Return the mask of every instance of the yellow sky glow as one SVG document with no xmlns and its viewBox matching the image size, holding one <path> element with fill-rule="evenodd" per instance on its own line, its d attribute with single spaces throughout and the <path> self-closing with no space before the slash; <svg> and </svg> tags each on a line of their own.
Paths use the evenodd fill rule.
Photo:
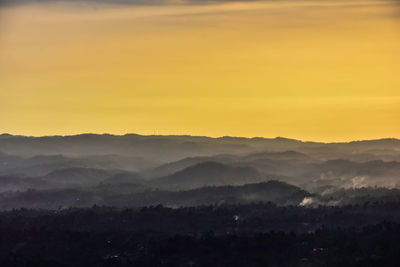
<svg viewBox="0 0 400 267">
<path fill-rule="evenodd" d="M 400 6 L 397 1 L 306 1 L 298 0 L 193 5 L 139 6 L 115 6 L 66 4 L 26 5 L 0 8 L 0 132 L 31 135 L 72 134 L 86 132 L 123 134 L 129 132 L 145 134 L 184 134 L 218 136 L 279 136 L 318 141 L 342 141 L 390 137 L 400 138 Z"/>
</svg>

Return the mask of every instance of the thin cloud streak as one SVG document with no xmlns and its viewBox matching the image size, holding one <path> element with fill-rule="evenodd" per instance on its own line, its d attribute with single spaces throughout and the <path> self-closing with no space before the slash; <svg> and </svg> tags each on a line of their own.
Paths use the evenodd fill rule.
<svg viewBox="0 0 400 267">
<path fill-rule="evenodd" d="M 143 6 L 166 5 L 188 5 L 193 4 L 197 5 L 212 4 L 224 3 L 235 2 L 261 2 L 256 0 L 0 0 L 0 6 L 11 6 L 31 4 L 50 4 L 59 3 L 82 4 L 94 4 L 117 5 L 136 5 Z"/>
</svg>

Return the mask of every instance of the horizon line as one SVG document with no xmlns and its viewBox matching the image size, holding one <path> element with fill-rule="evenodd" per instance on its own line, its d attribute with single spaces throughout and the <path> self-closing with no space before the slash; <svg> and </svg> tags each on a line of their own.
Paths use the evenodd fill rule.
<svg viewBox="0 0 400 267">
<path fill-rule="evenodd" d="M 89 132 L 85 132 L 73 134 L 69 134 L 39 135 L 33 135 L 15 134 L 4 132 L 5 133 L 0 133 L 0 137 L 9 136 L 15 137 L 36 138 L 66 137 L 70 137 L 87 135 L 108 136 L 120 137 L 132 135 L 147 137 L 189 137 L 200 138 L 221 139 L 225 138 L 240 139 L 254 139 L 277 140 L 282 139 L 306 143 L 334 144 L 339 144 L 359 142 L 377 141 L 390 140 L 400 141 L 400 139 L 395 137 L 387 137 L 368 139 L 356 139 L 348 141 L 319 141 L 305 140 L 294 138 L 279 136 L 272 137 L 258 136 L 236 136 L 232 135 L 214 136 L 201 135 L 181 134 L 141 134 L 137 133 L 129 132 L 123 134 L 101 133 Z"/>
</svg>

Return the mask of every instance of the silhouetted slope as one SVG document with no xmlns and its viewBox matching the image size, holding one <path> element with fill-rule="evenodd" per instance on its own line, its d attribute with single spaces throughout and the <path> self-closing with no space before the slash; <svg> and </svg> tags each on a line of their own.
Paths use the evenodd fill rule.
<svg viewBox="0 0 400 267">
<path fill-rule="evenodd" d="M 125 172 L 121 172 L 123 173 L 118 173 L 107 178 L 101 181 L 104 184 L 143 184 L 147 182 L 138 174 L 136 173 Z"/>
<path fill-rule="evenodd" d="M 240 160 L 241 156 L 224 154 L 222 155 L 207 156 L 199 157 L 190 157 L 160 165 L 155 168 L 147 170 L 141 173 L 146 177 L 151 178 L 157 178 L 170 175 L 174 173 L 182 170 L 196 164 L 207 162 L 216 162 L 225 164 L 229 164 Z"/>
<path fill-rule="evenodd" d="M 295 151 L 284 151 L 280 152 L 266 152 L 256 153 L 250 154 L 242 158 L 243 161 L 251 161 L 255 160 L 266 159 L 294 161 L 294 160 L 299 161 L 310 161 L 311 159 L 308 155 Z"/>
<path fill-rule="evenodd" d="M 297 187 L 278 181 L 268 181 L 268 182 L 253 184 L 248 184 L 240 186 L 223 186 L 207 187 L 185 191 L 178 192 L 175 194 L 177 198 L 178 204 L 188 206 L 186 205 L 212 204 L 233 203 L 266 202 L 273 202 L 280 205 L 297 205 L 306 197 L 310 195 L 309 193 Z"/>
<path fill-rule="evenodd" d="M 106 154 L 102 155 L 94 155 L 84 156 L 77 158 L 79 160 L 85 163 L 87 167 L 91 168 L 104 169 L 115 169 L 129 171 L 140 171 L 158 166 L 160 164 L 158 161 L 151 158 L 146 158 L 138 156 L 127 156 L 112 154 Z"/>
<path fill-rule="evenodd" d="M 157 187 L 175 189 L 190 189 L 213 185 L 242 185 L 242 184 L 259 182 L 265 180 L 264 176 L 254 169 L 249 167 L 235 167 L 215 162 L 204 162 L 192 166 L 168 176 L 152 180 L 150 184 Z"/>
<path fill-rule="evenodd" d="M 210 162 L 216 162 L 230 165 L 241 164 L 255 163 L 254 166 L 258 162 L 262 163 L 265 162 L 272 162 L 272 164 L 278 163 L 279 164 L 285 163 L 289 164 L 294 161 L 299 162 L 307 162 L 316 161 L 311 159 L 308 155 L 294 151 L 284 151 L 280 152 L 266 152 L 254 153 L 246 155 L 232 155 L 226 154 L 203 157 L 191 157 L 185 158 L 181 160 L 161 165 L 153 169 L 148 170 L 142 173 L 144 176 L 153 178 L 165 176 L 172 174 L 183 169 L 199 163 Z M 273 172 L 265 168 L 260 168 L 268 172 Z"/>
<path fill-rule="evenodd" d="M 140 171 L 158 166 L 156 161 L 139 157 L 115 155 L 95 155 L 76 157 L 68 157 L 61 155 L 38 155 L 31 157 L 24 157 L 16 156 L 0 153 L 0 174 L 9 174 L 31 176 L 38 176 L 45 175 L 56 170 L 70 168 L 88 168 L 113 170 Z"/>
<path fill-rule="evenodd" d="M 59 185 L 66 186 L 85 186 L 96 185 L 102 181 L 110 177 L 113 174 L 108 171 L 96 169 L 84 168 L 70 168 L 64 169 L 54 171 L 42 177 L 42 179 L 52 182 Z"/>
<path fill-rule="evenodd" d="M 174 191 L 152 190 L 143 185 L 123 184 L 102 184 L 96 187 L 81 189 L 28 190 L 24 192 L 19 192 L 0 194 L 0 209 L 8 209 L 24 207 L 29 208 L 33 208 L 56 209 L 60 207 L 89 207 L 93 205 L 103 205 L 121 207 L 137 207 L 163 204 L 164 205 L 174 207 L 238 203 L 263 202 L 273 202 L 279 205 L 297 205 L 306 197 L 310 196 L 309 193 L 297 187 L 277 181 L 270 181 L 263 183 L 234 186 L 207 187 L 186 191 Z"/>
<path fill-rule="evenodd" d="M 208 156 L 219 154 L 246 154 L 266 151 L 275 152 L 292 150 L 323 159 L 342 158 L 376 149 L 390 149 L 399 155 L 400 141 L 396 139 L 388 139 L 343 143 L 328 143 L 306 142 L 284 138 L 253 138 L 227 137 L 215 138 L 196 136 L 146 136 L 134 134 L 119 136 L 105 134 L 101 135 L 93 134 L 82 134 L 71 136 L 58 136 L 32 137 L 3 135 L 0 139 L 0 151 L 15 155 L 27 156 L 60 154 L 66 156 L 83 156 L 113 154 L 127 156 L 136 156 L 166 163 L 187 157 Z"/>
<path fill-rule="evenodd" d="M 365 187 L 363 188 L 340 189 L 332 190 L 326 190 L 321 193 L 317 200 L 322 204 L 335 205 L 350 205 L 371 203 L 378 202 L 382 203 L 385 202 L 400 202 L 400 189 L 377 188 Z"/>
<path fill-rule="evenodd" d="M 85 161 L 81 159 L 76 159 L 70 158 L 60 155 L 37 155 L 37 156 L 25 158 L 25 157 L 8 156 L 3 162 L 5 163 L 0 168 L 1 173 L 21 175 L 30 176 L 38 176 L 45 175 L 53 171 L 60 169 L 71 168 L 75 167 L 78 168 L 83 168 L 88 166 Z"/>
<path fill-rule="evenodd" d="M 10 191 L 24 191 L 28 189 L 49 189 L 54 187 L 55 186 L 52 182 L 39 178 L 26 178 L 15 176 L 5 175 L 7 176 L 0 176 L 0 193 Z"/>
<path fill-rule="evenodd" d="M 71 136 L 26 137 L 22 136 L 2 135 L 0 139 L 0 175 L 40 178 L 67 169 L 100 169 L 104 172 L 80 174 L 72 173 L 68 177 L 54 178 L 57 187 L 91 186 L 121 172 L 134 172 L 147 179 L 159 178 L 149 184 L 161 188 L 188 189 L 211 185 L 238 185 L 247 183 L 260 182 L 270 179 L 283 181 L 312 190 L 325 186 L 345 187 L 376 186 L 399 187 L 400 161 L 387 162 L 390 160 L 400 160 L 400 141 L 396 139 L 388 139 L 342 143 L 327 143 L 305 142 L 283 138 L 251 138 L 229 137 L 214 138 L 197 136 L 146 136 L 131 134 L 121 136 L 109 135 L 83 134 Z M 126 177 L 120 183 L 141 183 L 143 182 Z M 214 162 L 222 165 L 201 166 L 208 162 Z M 190 169 L 195 165 L 200 165 L 199 169 Z M 21 185 L 22 191 L 27 188 Z"/>
</svg>

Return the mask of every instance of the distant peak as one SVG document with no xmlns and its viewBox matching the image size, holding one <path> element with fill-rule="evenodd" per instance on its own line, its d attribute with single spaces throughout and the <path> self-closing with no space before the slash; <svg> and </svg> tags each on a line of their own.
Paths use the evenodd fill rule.
<svg viewBox="0 0 400 267">
<path fill-rule="evenodd" d="M 2 133 L 4 134 L 0 134 L 0 139 L 4 138 L 8 138 L 13 137 L 13 135 L 6 133 Z"/>
<path fill-rule="evenodd" d="M 13 135 L 8 133 L 0 134 L 0 139 L 5 139 L 15 137 L 21 138 L 40 139 L 44 139 L 55 138 L 60 139 L 64 138 L 68 139 L 75 138 L 93 138 L 100 137 L 105 138 L 109 137 L 122 138 L 137 138 L 137 137 L 149 139 L 168 139 L 191 138 L 192 141 L 202 140 L 203 139 L 214 140 L 245 141 L 247 140 L 272 142 L 298 144 L 319 144 L 324 145 L 329 144 L 333 145 L 340 144 L 353 144 L 366 143 L 385 144 L 396 143 L 400 142 L 400 140 L 392 137 L 388 138 L 360 140 L 333 142 L 311 141 L 301 140 L 279 136 L 274 138 L 260 137 L 262 136 L 254 137 L 228 136 L 214 137 L 216 136 L 188 135 L 172 135 L 164 134 L 151 135 L 132 133 L 121 134 L 101 133 L 87 133 L 64 135 L 37 135 L 33 136 L 21 135 Z"/>
</svg>

